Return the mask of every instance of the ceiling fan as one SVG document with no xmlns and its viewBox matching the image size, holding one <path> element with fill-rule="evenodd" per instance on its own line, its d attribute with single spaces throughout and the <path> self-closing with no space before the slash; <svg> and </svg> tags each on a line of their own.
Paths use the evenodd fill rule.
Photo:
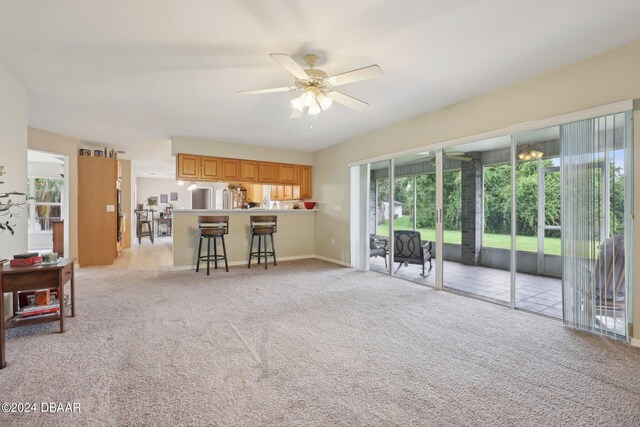
<svg viewBox="0 0 640 427">
<path fill-rule="evenodd" d="M 289 56 L 285 54 L 270 54 L 271 57 L 295 77 L 294 85 L 275 88 L 243 91 L 237 92 L 241 95 L 251 95 L 291 91 L 303 91 L 301 95 L 291 101 L 293 111 L 290 118 L 299 118 L 306 112 L 310 115 L 316 115 L 328 109 L 334 101 L 360 112 L 367 107 L 367 103 L 337 91 L 332 88 L 374 78 L 383 74 L 382 69 L 377 65 L 368 66 L 332 76 L 315 67 L 320 57 L 314 54 L 308 54 L 303 57 L 309 68 L 303 69 Z"/>
</svg>

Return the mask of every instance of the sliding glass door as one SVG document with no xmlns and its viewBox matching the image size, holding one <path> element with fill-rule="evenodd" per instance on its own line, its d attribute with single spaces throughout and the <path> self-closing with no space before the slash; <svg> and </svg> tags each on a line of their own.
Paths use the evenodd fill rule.
<svg viewBox="0 0 640 427">
<path fill-rule="evenodd" d="M 394 202 L 393 253 L 394 265 L 392 274 L 398 277 L 418 283 L 435 286 L 435 241 L 436 209 L 435 154 L 426 152 L 394 159 Z"/>
<path fill-rule="evenodd" d="M 515 307 L 562 319 L 562 273 L 561 240 L 560 156 L 559 125 L 548 128 L 516 134 L 516 149 L 514 153 L 515 167 L 516 217 L 515 232 L 516 246 Z"/>
<path fill-rule="evenodd" d="M 443 225 L 444 229 L 443 278 L 444 288 L 507 305 L 510 301 L 511 289 L 510 258 L 511 242 L 511 137 L 505 136 L 453 147 L 444 151 L 443 162 Z"/>
<path fill-rule="evenodd" d="M 627 278 L 632 277 L 632 260 L 633 154 L 631 112 L 626 112 L 448 147 L 442 150 L 406 155 L 366 165 L 367 205 L 368 265 L 370 270 L 560 319 L 574 326 L 621 337 L 627 337 L 627 314 L 630 309 Z"/>
</svg>

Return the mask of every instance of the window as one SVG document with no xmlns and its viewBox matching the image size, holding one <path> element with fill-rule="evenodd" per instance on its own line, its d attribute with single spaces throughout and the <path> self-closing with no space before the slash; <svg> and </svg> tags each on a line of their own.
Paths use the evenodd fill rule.
<svg viewBox="0 0 640 427">
<path fill-rule="evenodd" d="M 30 232 L 49 232 L 51 229 L 51 222 L 54 220 L 62 220 L 62 195 L 64 180 L 60 178 L 29 177 L 28 183 L 29 205 L 28 216 Z"/>
</svg>

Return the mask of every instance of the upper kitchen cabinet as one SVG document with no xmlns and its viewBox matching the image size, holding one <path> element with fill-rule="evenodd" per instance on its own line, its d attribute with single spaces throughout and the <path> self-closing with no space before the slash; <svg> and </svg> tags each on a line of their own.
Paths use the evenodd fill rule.
<svg viewBox="0 0 640 427">
<path fill-rule="evenodd" d="M 259 182 L 273 184 L 279 183 L 278 175 L 279 169 L 279 164 L 275 163 L 264 162 L 260 162 L 259 167 Z"/>
<path fill-rule="evenodd" d="M 177 179 L 191 180 L 195 180 L 200 178 L 200 156 L 196 155 L 184 154 L 177 154 Z"/>
<path fill-rule="evenodd" d="M 209 157 L 201 156 L 201 171 L 200 178 L 204 180 L 221 180 L 221 163 L 220 158 L 214 157 Z"/>
<path fill-rule="evenodd" d="M 311 166 L 300 165 L 298 166 L 299 170 L 299 179 L 300 193 L 299 197 L 304 199 L 305 198 L 312 198 L 312 183 Z"/>
<path fill-rule="evenodd" d="M 284 184 L 297 185 L 298 183 L 298 166 L 291 164 L 278 164 L 278 176 L 280 184 Z"/>
<path fill-rule="evenodd" d="M 226 182 L 233 181 L 241 181 L 241 161 L 237 159 L 221 158 L 221 180 Z"/>
<path fill-rule="evenodd" d="M 240 180 L 244 182 L 259 182 L 259 170 L 258 166 L 259 162 L 246 160 L 241 160 L 241 176 Z"/>
</svg>

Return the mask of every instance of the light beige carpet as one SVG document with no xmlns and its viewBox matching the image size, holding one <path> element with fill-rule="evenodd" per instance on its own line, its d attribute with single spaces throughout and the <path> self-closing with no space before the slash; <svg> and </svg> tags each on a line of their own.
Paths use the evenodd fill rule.
<svg viewBox="0 0 640 427">
<path fill-rule="evenodd" d="M 193 272 L 118 271 L 107 269 L 80 269 L 78 275 L 78 316 L 68 321 L 66 334 L 55 334 L 55 326 L 10 331 L 7 337 L 8 367 L 0 372 L 0 401 L 81 403 L 80 414 L 0 414 L 0 425 L 128 425 L 313 425 L 562 426 L 640 426 L 640 351 L 617 341 L 571 330 L 556 321 L 416 285 L 374 273 L 364 273 L 313 260 L 283 263 L 267 271 L 239 267 L 206 275 Z"/>
</svg>

